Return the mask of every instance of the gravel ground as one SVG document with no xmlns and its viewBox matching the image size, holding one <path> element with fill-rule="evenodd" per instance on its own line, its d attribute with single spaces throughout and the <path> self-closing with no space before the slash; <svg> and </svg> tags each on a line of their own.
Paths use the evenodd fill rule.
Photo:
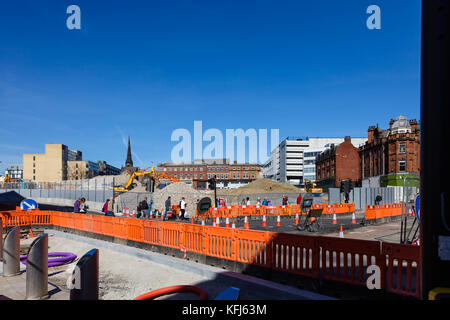
<svg viewBox="0 0 450 320">
<path fill-rule="evenodd" d="M 209 279 L 200 276 L 194 273 L 185 272 L 180 270 L 122 253 L 103 248 L 99 248 L 100 253 L 99 262 L 99 295 L 101 300 L 117 300 L 132 299 L 149 291 L 169 286 L 185 284 L 194 285 L 202 282 L 205 290 L 214 297 L 224 287 L 208 285 Z M 68 265 L 49 269 L 49 273 L 53 274 L 49 281 L 63 291 L 69 292 L 66 282 L 77 262 L 85 253 L 93 248 L 91 245 L 51 235 L 49 235 L 49 252 L 71 252 L 77 255 L 77 260 Z M 187 294 L 182 295 L 177 295 L 176 299 L 187 298 L 198 299 L 195 295 Z M 171 296 L 160 297 L 166 299 L 171 298 Z"/>
</svg>

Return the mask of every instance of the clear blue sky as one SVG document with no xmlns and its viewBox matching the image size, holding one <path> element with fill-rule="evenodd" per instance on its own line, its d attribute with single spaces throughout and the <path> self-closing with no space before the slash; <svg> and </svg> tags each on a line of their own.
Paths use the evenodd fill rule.
<svg viewBox="0 0 450 320">
<path fill-rule="evenodd" d="M 119 167 L 124 164 L 126 153 L 122 138 L 131 136 L 135 164 L 142 167 L 170 159 L 170 152 L 175 143 L 170 141 L 171 132 L 178 127 L 193 130 L 193 120 L 202 120 L 204 129 L 217 128 L 225 132 L 225 128 L 280 128 L 280 139 L 286 136 L 366 136 L 368 126 L 377 124 L 385 129 L 390 119 L 399 115 L 419 119 L 420 75 L 420 0 L 337 1 L 333 0 L 301 1 L 241 1 L 222 0 L 189 1 L 183 0 L 161 1 L 26 0 L 21 1 L 0 1 L 0 113 L 1 117 L 0 168 L 2 174 L 7 164 L 22 163 L 22 153 L 44 152 L 44 143 L 61 143 L 82 151 L 84 160 L 104 160 Z M 366 25 L 366 7 L 376 3 L 381 9 L 381 30 L 367 30 Z M 81 7 L 81 30 L 68 30 L 66 26 L 66 9 L 71 3 Z"/>
</svg>

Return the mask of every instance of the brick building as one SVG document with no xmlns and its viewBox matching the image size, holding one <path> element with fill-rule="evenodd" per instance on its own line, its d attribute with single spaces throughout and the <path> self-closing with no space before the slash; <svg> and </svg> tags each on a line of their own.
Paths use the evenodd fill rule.
<svg viewBox="0 0 450 320">
<path fill-rule="evenodd" d="M 359 148 L 361 178 L 362 186 L 373 187 L 402 186 L 404 177 L 408 176 L 419 177 L 420 171 L 420 124 L 415 120 L 407 120 L 404 116 L 400 116 L 395 120 L 391 118 L 389 130 L 383 130 L 374 126 L 368 128 L 368 142 Z"/>
<path fill-rule="evenodd" d="M 341 181 L 351 179 L 356 185 L 360 184 L 359 151 L 360 150 L 353 145 L 349 136 L 345 137 L 343 142 L 336 146 L 333 144 L 328 148 L 316 156 L 316 183 L 318 188 L 323 188 L 325 192 L 329 188 L 340 187 Z"/>
<path fill-rule="evenodd" d="M 204 160 L 196 160 L 192 163 L 175 163 L 167 162 L 159 164 L 157 170 L 159 173 L 163 172 L 182 181 L 190 184 L 197 189 L 207 189 L 207 180 L 211 178 L 215 175 L 217 179 L 217 188 L 234 188 L 244 185 L 261 177 L 261 172 L 262 166 L 258 164 L 237 164 L 235 160 L 234 164 L 230 164 L 228 159 L 206 159 Z"/>
</svg>

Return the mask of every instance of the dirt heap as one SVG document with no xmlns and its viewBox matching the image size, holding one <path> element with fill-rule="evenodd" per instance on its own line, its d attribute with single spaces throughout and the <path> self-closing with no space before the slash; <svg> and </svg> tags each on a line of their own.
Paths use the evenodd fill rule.
<svg viewBox="0 0 450 320">
<path fill-rule="evenodd" d="M 286 183 L 275 182 L 275 181 L 268 179 L 257 179 L 249 184 L 235 189 L 223 190 L 217 190 L 218 195 L 233 195 L 250 194 L 273 193 L 296 193 L 300 192 L 300 189 L 290 184 Z"/>
<path fill-rule="evenodd" d="M 211 201 L 213 201 L 213 192 L 209 191 L 196 190 L 191 186 L 183 182 L 177 182 L 169 185 L 162 189 L 155 189 L 153 196 L 154 205 L 153 206 L 155 209 L 162 210 L 164 207 L 165 202 L 168 196 L 171 196 L 171 205 L 178 205 L 182 197 L 184 197 L 187 204 L 186 211 L 193 215 L 196 207 L 197 199 L 201 199 L 205 197 L 210 197 Z"/>
</svg>

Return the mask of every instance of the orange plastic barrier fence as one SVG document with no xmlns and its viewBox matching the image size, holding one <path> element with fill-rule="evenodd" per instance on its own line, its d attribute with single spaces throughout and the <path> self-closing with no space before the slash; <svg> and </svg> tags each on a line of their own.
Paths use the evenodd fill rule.
<svg viewBox="0 0 450 320">
<path fill-rule="evenodd" d="M 4 226 L 40 224 L 52 225 L 90 232 L 139 242 L 179 249 L 185 247 L 188 252 L 255 265 L 295 274 L 358 285 L 365 286 L 367 277 L 366 270 L 369 265 L 375 264 L 379 266 L 382 273 L 382 288 L 397 294 L 419 297 L 420 247 L 395 244 L 382 244 L 377 241 L 332 238 L 320 236 L 306 236 L 254 230 L 234 229 L 164 221 L 156 221 L 85 214 L 36 210 L 32 212 L 16 211 L 0 212 Z M 368 212 L 377 216 L 379 210 L 392 214 L 401 210 L 401 206 L 369 206 Z M 238 207 L 230 207 L 227 212 L 237 212 Z M 272 212 L 285 209 L 279 206 Z M 257 210 L 255 205 L 248 210 Z"/>
<path fill-rule="evenodd" d="M 383 275 L 385 265 L 381 254 L 381 249 L 380 242 L 375 241 L 347 239 L 325 237 L 321 237 L 318 246 L 322 248 L 321 257 L 322 275 L 323 279 L 343 282 L 351 284 L 362 285 L 366 285 L 366 276 L 365 271 L 368 266 L 374 264 L 379 265 Z"/>
<path fill-rule="evenodd" d="M 401 244 L 387 243 L 382 243 L 382 254 L 383 258 L 389 260 L 386 264 L 387 272 L 387 284 L 386 289 L 391 292 L 398 294 L 419 297 L 420 271 L 420 247 Z"/>
<path fill-rule="evenodd" d="M 388 217 L 392 217 L 401 215 L 402 213 L 403 204 L 395 203 L 394 204 L 388 205 L 368 205 L 366 206 L 365 215 L 365 219 L 368 220 L 378 219 Z"/>
</svg>

